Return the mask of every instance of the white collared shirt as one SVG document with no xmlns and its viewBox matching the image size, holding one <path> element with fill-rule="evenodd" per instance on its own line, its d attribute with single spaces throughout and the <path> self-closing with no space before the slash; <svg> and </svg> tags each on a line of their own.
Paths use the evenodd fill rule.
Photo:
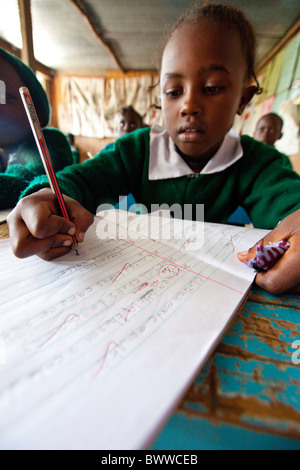
<svg viewBox="0 0 300 470">
<path fill-rule="evenodd" d="M 150 135 L 150 148 L 149 171 L 149 180 L 156 180 L 181 177 L 182 176 L 195 174 L 183 159 L 177 151 L 174 143 L 164 128 L 156 124 L 151 128 Z M 242 157 L 243 151 L 240 141 L 240 137 L 231 129 L 226 135 L 220 147 L 214 156 L 208 162 L 199 174 L 210 174 L 221 171 L 230 166 Z"/>
</svg>

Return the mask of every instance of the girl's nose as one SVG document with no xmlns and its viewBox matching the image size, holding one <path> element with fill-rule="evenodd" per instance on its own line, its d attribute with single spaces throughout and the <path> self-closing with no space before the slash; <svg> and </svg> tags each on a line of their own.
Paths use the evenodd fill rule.
<svg viewBox="0 0 300 470">
<path fill-rule="evenodd" d="M 196 115 L 194 116 L 201 114 L 202 110 L 202 106 L 200 97 L 200 93 L 196 90 L 191 89 L 186 91 L 183 97 L 182 105 L 180 111 L 183 116 L 186 115 Z"/>
</svg>

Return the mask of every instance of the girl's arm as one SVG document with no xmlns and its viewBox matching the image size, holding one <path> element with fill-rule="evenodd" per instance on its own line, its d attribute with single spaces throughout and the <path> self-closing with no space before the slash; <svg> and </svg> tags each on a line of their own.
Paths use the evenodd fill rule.
<svg viewBox="0 0 300 470">
<path fill-rule="evenodd" d="M 145 144 L 148 140 L 149 131 L 144 131 L 139 139 L 138 134 L 120 139 L 121 144 L 116 144 L 113 150 L 104 151 L 94 158 L 83 163 L 69 166 L 57 174 L 57 179 L 64 197 L 71 222 L 58 215 L 57 206 L 51 191 L 47 189 L 41 189 L 49 186 L 46 176 L 36 177 L 23 193 L 23 197 L 8 218 L 8 222 L 12 247 L 16 257 L 26 257 L 36 254 L 46 260 L 50 260 L 64 254 L 69 250 L 73 234 L 81 242 L 87 229 L 91 225 L 98 206 L 103 203 L 115 204 L 119 199 L 119 195 L 125 196 L 140 184 L 142 168 L 149 165 L 145 156 Z"/>
</svg>

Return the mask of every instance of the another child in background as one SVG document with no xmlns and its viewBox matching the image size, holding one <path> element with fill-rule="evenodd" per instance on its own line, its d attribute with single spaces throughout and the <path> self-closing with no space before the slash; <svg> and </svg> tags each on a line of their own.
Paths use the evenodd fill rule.
<svg viewBox="0 0 300 470">
<path fill-rule="evenodd" d="M 42 128 L 47 125 L 50 117 L 50 109 L 47 97 L 40 83 L 31 69 L 15 56 L 0 48 L 0 80 L 5 84 L 5 102 L 0 104 L 0 153 L 1 157 L 0 174 L 0 209 L 13 208 L 18 201 L 21 193 L 35 176 L 44 174 L 44 170 L 21 99 L 18 87 L 25 86 L 29 89 L 37 111 Z M 47 128 L 44 133 L 55 171 L 60 171 L 66 166 L 73 163 L 71 149 L 65 137 L 59 130 Z"/>
<path fill-rule="evenodd" d="M 119 137 L 130 133 L 138 129 L 142 128 L 147 127 L 144 123 L 141 115 L 130 105 L 122 108 L 119 116 L 119 120 L 117 128 L 118 135 Z M 131 193 L 123 197 L 115 206 L 116 209 L 128 210 L 132 207 L 137 208 L 136 201 Z M 106 150 L 112 148 L 113 148 L 114 142 L 108 144 L 104 149 Z M 142 212 L 141 208 L 139 212 Z"/>
<path fill-rule="evenodd" d="M 117 203 L 119 195 L 132 193 L 136 201 L 145 205 L 150 213 L 153 204 L 182 205 L 189 204 L 193 206 L 195 218 L 197 204 L 204 204 L 206 221 L 225 223 L 232 212 L 240 205 L 246 208 L 255 227 L 271 229 L 276 227 L 261 243 L 266 244 L 284 239 L 290 241 L 291 247 L 269 271 L 257 274 L 256 283 L 270 292 L 278 293 L 293 289 L 300 292 L 300 186 L 300 177 L 285 166 L 286 157 L 273 148 L 264 145 L 248 136 L 239 137 L 230 131 L 236 113 L 241 114 L 257 90 L 257 85 L 250 84 L 254 71 L 255 40 L 251 26 L 240 11 L 229 6 L 214 4 L 204 6 L 200 4 L 182 16 L 171 31 L 163 53 L 160 76 L 162 108 L 166 129 L 154 125 L 152 129 L 142 129 L 117 139 L 113 148 L 102 152 L 91 160 L 67 168 L 57 175 L 64 194 L 71 221 L 58 217 L 54 197 L 49 189 L 38 190 L 47 186 L 46 178 L 36 178 L 23 194 L 29 196 L 22 199 L 9 217 L 10 238 L 14 252 L 19 258 L 37 254 L 48 261 L 69 251 L 73 233 L 81 243 L 92 220 L 98 206 L 104 202 Z M 253 246 L 248 252 L 237 255 L 241 261 L 255 257 L 256 250 Z"/>
<path fill-rule="evenodd" d="M 281 139 L 282 135 L 283 120 L 280 116 L 275 113 L 268 113 L 260 118 L 257 123 L 256 126 L 253 137 L 257 140 L 269 145 L 274 146 L 276 141 Z"/>
<path fill-rule="evenodd" d="M 75 142 L 75 138 L 73 134 L 71 133 L 67 133 L 66 136 L 70 144 L 73 157 L 73 163 L 79 163 L 80 161 L 80 153 L 79 149 L 76 145 Z"/>
<path fill-rule="evenodd" d="M 274 113 L 270 113 L 261 117 L 257 123 L 256 128 L 254 134 L 254 138 L 257 140 L 274 147 L 275 142 L 282 137 L 282 133 L 283 121 L 280 116 Z M 243 207 L 239 207 L 228 219 L 227 223 L 235 225 L 240 225 L 251 224 L 251 220 Z M 292 169 L 292 165 L 289 158 L 287 158 L 286 161 L 287 166 Z"/>
<path fill-rule="evenodd" d="M 143 119 L 141 115 L 131 106 L 126 106 L 128 107 L 123 107 L 121 111 L 117 131 L 118 131 L 118 135 L 121 136 L 129 133 L 141 128 L 146 127 L 143 122 Z"/>
</svg>

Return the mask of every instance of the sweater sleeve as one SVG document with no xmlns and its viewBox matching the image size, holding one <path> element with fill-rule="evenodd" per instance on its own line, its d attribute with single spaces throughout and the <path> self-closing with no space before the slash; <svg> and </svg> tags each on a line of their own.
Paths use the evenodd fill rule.
<svg viewBox="0 0 300 470">
<path fill-rule="evenodd" d="M 45 128 L 43 131 L 44 136 L 51 159 L 54 170 L 56 172 L 73 163 L 73 158 L 71 148 L 67 139 L 62 132 L 57 129 L 51 128 Z M 16 152 L 10 156 L 8 163 L 8 167 L 11 167 L 16 164 L 24 165 L 25 166 L 36 175 L 44 174 L 44 168 L 33 136 L 31 136 L 22 144 L 21 144 Z"/>
<path fill-rule="evenodd" d="M 8 169 L 7 169 L 5 173 L 0 173 L 0 210 L 9 209 L 14 207 L 17 203 L 19 199 L 21 192 L 25 190 L 28 185 L 35 175 L 23 165 L 14 165 Z"/>
<path fill-rule="evenodd" d="M 65 194 L 78 201 L 90 212 L 96 213 L 98 205 L 108 203 L 114 205 L 119 201 L 119 197 L 128 195 L 130 193 L 137 194 L 139 185 L 141 184 L 141 176 L 144 166 L 148 164 L 148 159 L 143 157 L 148 153 L 149 129 L 138 131 L 118 139 L 112 147 L 104 149 L 92 159 L 86 161 L 80 164 L 74 164 L 57 173 L 57 179 L 62 193 Z M 49 185 L 45 176 L 40 176 L 35 178 L 21 195 L 23 197 Z"/>
<path fill-rule="evenodd" d="M 288 157 L 282 154 L 275 149 L 256 141 L 249 137 L 243 135 L 242 140 L 244 151 L 244 155 L 239 183 L 243 197 L 241 204 L 246 210 L 250 217 L 255 227 L 270 229 L 274 228 L 283 218 L 300 208 L 300 178 L 298 174 L 292 170 L 291 166 L 287 162 Z"/>
<path fill-rule="evenodd" d="M 10 160 L 10 164 L 4 173 L 0 173 L 0 210 L 13 208 L 17 203 L 22 193 L 36 177 L 41 177 L 45 173 L 43 165 L 35 143 L 33 137 L 22 144 L 14 154 L 15 160 Z M 58 129 L 44 129 L 44 135 L 53 165 L 55 171 L 58 171 L 71 164 L 72 164 L 72 155 L 70 146 L 65 136 Z"/>
</svg>

